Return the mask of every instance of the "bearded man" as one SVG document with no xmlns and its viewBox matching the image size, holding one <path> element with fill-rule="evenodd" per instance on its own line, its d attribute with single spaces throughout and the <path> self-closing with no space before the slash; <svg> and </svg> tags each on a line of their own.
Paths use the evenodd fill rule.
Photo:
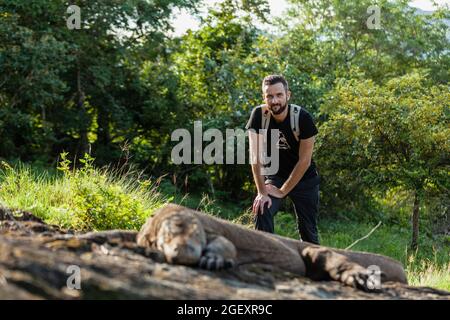
<svg viewBox="0 0 450 320">
<path fill-rule="evenodd" d="M 296 215 L 299 234 L 301 239 L 310 243 L 319 244 L 317 222 L 319 199 L 319 186 L 320 178 L 312 157 L 315 139 L 318 131 L 310 114 L 302 107 L 289 103 L 291 95 L 287 80 L 282 75 L 271 75 L 264 78 L 262 85 L 264 104 L 254 108 L 246 127 L 249 131 L 250 147 L 252 154 L 256 154 L 261 143 L 266 143 L 265 150 L 271 150 L 271 139 L 263 139 L 264 128 L 269 136 L 272 130 L 278 130 L 278 141 L 276 145 L 278 153 L 278 171 L 274 174 L 264 176 L 262 170 L 263 164 L 259 160 L 252 164 L 252 171 L 258 194 L 253 203 L 253 208 L 255 228 L 259 230 L 274 233 L 274 217 L 278 211 L 282 198 L 289 197 L 293 202 Z"/>
</svg>

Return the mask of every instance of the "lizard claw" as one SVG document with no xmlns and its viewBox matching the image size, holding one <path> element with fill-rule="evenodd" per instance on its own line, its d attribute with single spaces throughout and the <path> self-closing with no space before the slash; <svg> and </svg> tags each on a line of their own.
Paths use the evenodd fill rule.
<svg viewBox="0 0 450 320">
<path fill-rule="evenodd" d="M 225 269 L 232 268 L 235 266 L 235 261 L 232 259 L 226 259 L 225 262 L 224 267 Z"/>
<path fill-rule="evenodd" d="M 228 259 L 224 260 L 224 258 L 220 256 L 214 255 L 205 255 L 203 256 L 202 256 L 199 262 L 199 266 L 200 268 L 212 271 L 226 269 L 233 267 L 235 263 L 232 259 Z"/>
<path fill-rule="evenodd" d="M 208 258 L 206 256 L 202 256 L 200 259 L 199 263 L 199 267 L 202 269 L 206 269 L 208 261 Z"/>
<path fill-rule="evenodd" d="M 380 285 L 381 285 L 380 279 L 374 277 L 377 277 L 369 270 L 358 265 L 352 265 L 351 267 L 341 273 L 341 281 L 345 284 L 367 292 L 379 292 L 381 289 Z"/>
</svg>

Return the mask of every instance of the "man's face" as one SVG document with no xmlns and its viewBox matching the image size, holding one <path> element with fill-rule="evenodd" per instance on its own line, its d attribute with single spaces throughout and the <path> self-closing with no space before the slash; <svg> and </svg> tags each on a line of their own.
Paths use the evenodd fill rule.
<svg viewBox="0 0 450 320">
<path fill-rule="evenodd" d="M 277 83 L 272 85 L 265 85 L 263 88 L 263 96 L 264 100 L 268 107 L 271 112 L 275 115 L 281 114 L 286 109 L 288 101 L 290 97 L 290 92 L 286 91 L 282 83 Z"/>
</svg>

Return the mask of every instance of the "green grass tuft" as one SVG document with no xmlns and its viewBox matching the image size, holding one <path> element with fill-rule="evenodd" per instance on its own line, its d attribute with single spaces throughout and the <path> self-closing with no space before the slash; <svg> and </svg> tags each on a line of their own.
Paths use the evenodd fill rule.
<svg viewBox="0 0 450 320">
<path fill-rule="evenodd" d="M 13 167 L 3 161 L 0 173 L 0 200 L 5 206 L 29 211 L 49 223 L 76 230 L 136 229 L 140 227 L 151 213 L 167 201 L 162 195 L 158 193 L 155 184 L 149 180 L 142 180 L 134 173 L 130 171 L 123 175 L 108 169 L 96 169 L 92 164 L 93 159 L 88 156 L 81 160 L 82 168 L 70 170 L 70 163 L 67 159 L 67 154 L 63 154 L 61 162 L 56 173 L 45 171 L 37 172 L 29 166 L 23 164 L 19 164 Z"/>
</svg>

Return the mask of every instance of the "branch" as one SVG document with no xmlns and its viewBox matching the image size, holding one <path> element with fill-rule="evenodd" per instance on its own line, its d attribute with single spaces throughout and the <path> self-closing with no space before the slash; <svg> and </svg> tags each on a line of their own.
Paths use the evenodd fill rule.
<svg viewBox="0 0 450 320">
<path fill-rule="evenodd" d="M 389 140 L 389 136 L 384 133 L 377 124 L 375 124 L 376 128 L 382 137 L 387 140 L 388 143 L 392 151 L 398 160 L 400 164 L 401 162 L 402 164 L 402 160 L 401 160 L 399 155 L 390 139 Z M 405 159 L 405 163 L 406 161 L 408 159 Z M 405 156 L 404 154 L 401 155 Z"/>
<path fill-rule="evenodd" d="M 367 238 L 380 226 L 382 222 L 380 221 L 367 235 L 359 239 L 354 242 L 349 246 L 346 248 L 345 249 L 345 250 L 349 250 L 351 248 L 359 242 Z"/>
</svg>

